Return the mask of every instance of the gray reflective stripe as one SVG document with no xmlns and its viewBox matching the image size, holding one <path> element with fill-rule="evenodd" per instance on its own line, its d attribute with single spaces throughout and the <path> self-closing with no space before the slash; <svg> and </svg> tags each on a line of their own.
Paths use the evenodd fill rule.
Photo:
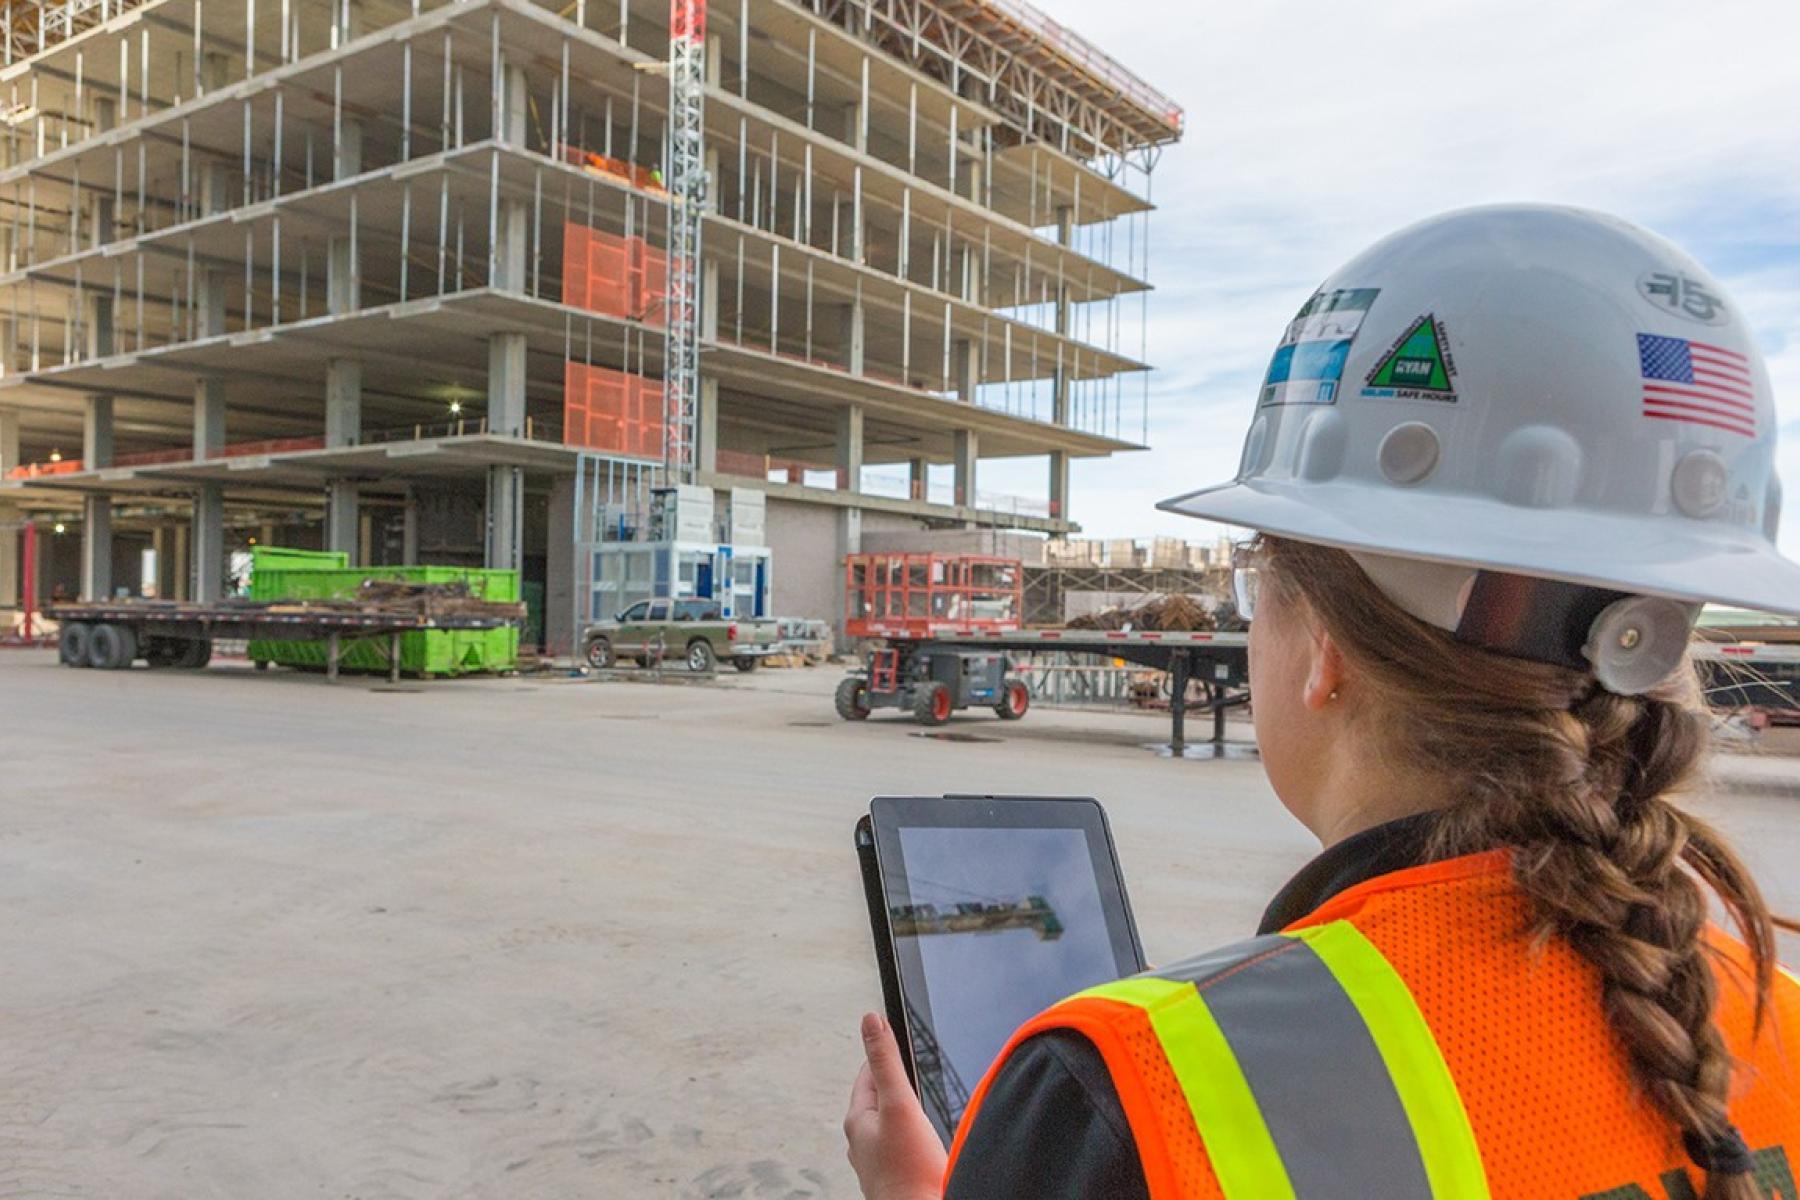
<svg viewBox="0 0 1800 1200">
<path fill-rule="evenodd" d="M 1292 943 L 1292 939 L 1279 935 L 1264 935 L 1215 949 L 1166 967 L 1162 967 L 1145 973 L 1154 977 L 1183 982 L 1191 982 L 1204 986 L 1210 980 L 1263 954 L 1283 949 Z"/>
<path fill-rule="evenodd" d="M 1329 968 L 1304 941 L 1271 935 L 1185 962 L 1157 976 L 1194 981 L 1248 1083 L 1298 1200 L 1368 1197 L 1386 1200 L 1432 1200 L 1431 1192 L 1414 1133 L 1386 1065 L 1362 1017 Z"/>
</svg>

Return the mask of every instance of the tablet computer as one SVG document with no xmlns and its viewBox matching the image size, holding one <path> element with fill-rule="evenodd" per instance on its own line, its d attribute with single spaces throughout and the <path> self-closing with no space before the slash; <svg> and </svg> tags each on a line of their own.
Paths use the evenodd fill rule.
<svg viewBox="0 0 1800 1200">
<path fill-rule="evenodd" d="M 1052 1004 L 1082 989 L 1143 970 L 1142 954 L 1105 815 L 1097 801 L 1087 798 L 949 796 L 941 797 L 877 797 L 856 831 L 888 1018 L 895 1029 L 911 1079 L 935 1128 L 947 1146 L 977 1084 L 1018 1026 Z"/>
</svg>

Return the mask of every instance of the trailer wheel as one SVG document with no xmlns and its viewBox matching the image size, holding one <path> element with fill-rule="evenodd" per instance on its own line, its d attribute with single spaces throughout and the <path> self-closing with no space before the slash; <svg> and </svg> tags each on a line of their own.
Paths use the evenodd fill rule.
<svg viewBox="0 0 1800 1200">
<path fill-rule="evenodd" d="M 733 665 L 739 673 L 749 673 L 755 671 L 759 664 L 759 660 L 753 656 L 738 656 L 733 659 Z"/>
<path fill-rule="evenodd" d="M 1024 682 L 1016 679 L 1009 679 L 1003 684 L 1001 700 L 994 707 L 997 714 L 1002 720 L 1017 720 L 1023 717 L 1028 710 L 1030 701 L 1029 690 Z"/>
<path fill-rule="evenodd" d="M 587 642 L 584 651 L 584 657 L 589 667 L 596 669 L 608 669 L 614 664 L 614 653 L 612 643 L 605 637 L 601 636 L 593 638 Z"/>
<path fill-rule="evenodd" d="M 88 659 L 90 666 L 100 669 L 127 669 L 137 656 L 136 636 L 129 626 L 107 623 L 95 625 L 90 639 Z"/>
<path fill-rule="evenodd" d="M 74 622 L 64 626 L 60 634 L 58 643 L 59 661 L 66 666 L 82 668 L 89 666 L 89 652 L 92 633 L 92 627 L 84 622 Z"/>
<path fill-rule="evenodd" d="M 915 693 L 913 708 L 915 720 L 920 724 L 928 726 L 939 726 L 949 721 L 953 708 L 953 701 L 949 688 L 943 682 L 931 681 L 920 686 Z"/>
<path fill-rule="evenodd" d="M 689 669 L 696 673 L 711 673 L 716 667 L 717 657 L 712 645 L 703 639 L 695 639 L 686 647 L 686 662 Z"/>
<path fill-rule="evenodd" d="M 197 670 L 206 667 L 212 656 L 212 641 L 207 638 L 195 638 L 185 642 L 181 654 L 171 665 L 181 669 Z"/>
<path fill-rule="evenodd" d="M 840 718 L 847 721 L 867 720 L 871 712 L 867 696 L 867 685 L 865 680 L 854 676 L 850 676 L 840 681 L 835 693 L 835 709 Z"/>
<path fill-rule="evenodd" d="M 179 661 L 184 649 L 183 643 L 165 638 L 147 638 L 143 647 L 143 657 L 151 668 L 165 668 L 175 666 Z"/>
</svg>

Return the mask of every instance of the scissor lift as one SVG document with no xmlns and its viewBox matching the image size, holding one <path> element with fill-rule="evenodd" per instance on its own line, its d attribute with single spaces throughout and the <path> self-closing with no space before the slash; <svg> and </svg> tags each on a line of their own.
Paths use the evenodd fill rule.
<svg viewBox="0 0 1800 1200">
<path fill-rule="evenodd" d="M 985 706 L 1009 721 L 1024 716 L 1030 702 L 1026 683 L 1011 676 L 1011 662 L 1004 653 L 981 647 L 939 645 L 933 638 L 952 633 L 998 634 L 1018 630 L 1022 595 L 1022 567 L 1018 559 L 980 556 L 897 553 L 850 555 L 846 561 L 846 631 L 849 636 L 881 642 L 868 652 L 863 667 L 840 683 L 835 701 L 839 715 L 848 720 L 866 719 L 875 709 L 892 708 L 910 712 L 921 725 L 942 725 L 956 711 Z"/>
</svg>

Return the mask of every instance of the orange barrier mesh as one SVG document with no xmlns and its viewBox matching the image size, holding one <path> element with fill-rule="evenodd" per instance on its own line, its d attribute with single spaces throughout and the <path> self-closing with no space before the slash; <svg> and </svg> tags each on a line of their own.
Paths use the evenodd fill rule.
<svg viewBox="0 0 1800 1200">
<path fill-rule="evenodd" d="M 573 361 L 565 365 L 564 444 L 643 458 L 660 458 L 663 452 L 664 437 L 662 381 Z"/>
<path fill-rule="evenodd" d="M 668 271 L 666 251 L 649 245 L 640 237 L 622 237 L 572 222 L 564 222 L 562 302 L 613 317 L 640 320 L 657 327 L 663 323 L 667 304 Z"/>
</svg>

